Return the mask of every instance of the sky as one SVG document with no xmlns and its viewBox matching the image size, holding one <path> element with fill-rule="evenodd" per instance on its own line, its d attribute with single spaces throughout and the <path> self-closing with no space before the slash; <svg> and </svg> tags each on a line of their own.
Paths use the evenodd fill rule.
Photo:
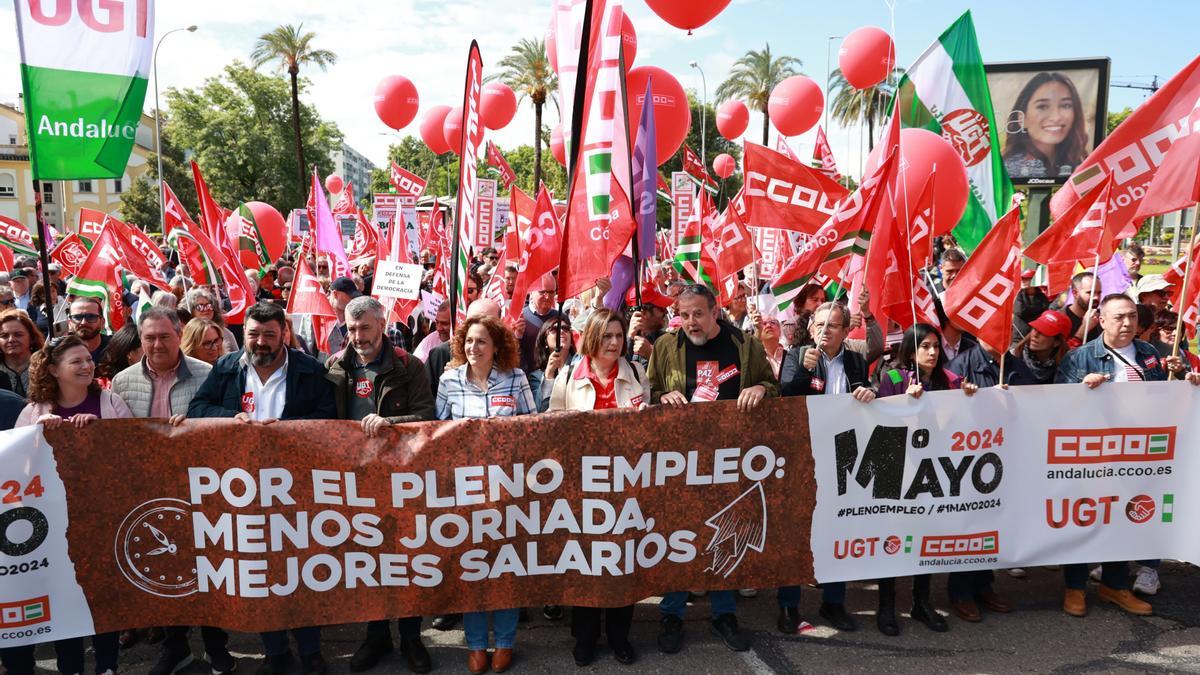
<svg viewBox="0 0 1200 675">
<path fill-rule="evenodd" d="M 624 0 L 638 36 L 637 65 L 654 64 L 675 75 L 682 85 L 703 97 L 705 88 L 699 70 L 688 66 L 694 60 L 705 74 L 709 99 L 738 56 L 769 43 L 773 51 L 801 59 L 802 72 L 823 85 L 828 68 L 837 68 L 838 37 L 867 24 L 889 30 L 897 43 L 897 64 L 905 67 L 963 12 L 971 9 L 985 62 L 1109 56 L 1112 61 L 1111 81 L 1147 84 L 1155 74 L 1162 83 L 1196 56 L 1193 28 L 1200 20 L 1200 3 L 1193 0 L 1157 0 L 1131 3 L 1106 0 L 1052 2 L 1024 0 L 894 0 L 894 14 L 885 0 L 734 0 L 718 17 L 691 35 L 660 20 L 642 0 Z M 313 82 L 304 99 L 340 127 L 347 143 L 381 167 L 386 160 L 388 144 L 398 141 L 375 115 L 372 96 L 378 81 L 389 74 L 407 75 L 417 86 L 421 103 L 417 119 L 398 134 L 415 136 L 422 113 L 436 104 L 460 105 L 469 40 L 479 40 L 486 76 L 519 38 L 543 36 L 550 17 L 550 0 L 345 0 L 336 3 L 323 0 L 161 0 L 157 3 L 156 34 L 195 23 L 199 31 L 171 34 L 158 53 L 158 71 L 162 87 L 197 87 L 235 58 L 247 61 L 256 37 L 284 23 L 300 23 L 317 34 L 315 46 L 335 51 L 339 61 L 325 73 L 313 67 L 303 73 Z M 15 102 L 21 87 L 13 1 L 0 0 L 0 43 L 0 101 Z M 828 136 L 839 167 L 858 176 L 863 150 L 860 130 L 832 126 Z M 526 100 L 511 125 L 488 136 L 504 148 L 532 142 L 533 108 Z M 1109 99 L 1110 111 L 1140 105 L 1149 92 L 1113 87 Z M 801 157 L 811 156 L 814 131 L 790 140 Z M 762 119 L 753 112 L 748 134 L 759 140 Z M 552 106 L 546 113 L 549 126 L 558 123 Z M 153 86 L 145 108 L 153 108 Z"/>
</svg>

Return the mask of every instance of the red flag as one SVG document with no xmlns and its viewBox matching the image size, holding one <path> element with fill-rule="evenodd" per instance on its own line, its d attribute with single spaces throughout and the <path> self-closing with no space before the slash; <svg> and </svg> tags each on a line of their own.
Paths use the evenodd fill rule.
<svg viewBox="0 0 1200 675">
<path fill-rule="evenodd" d="M 112 235 L 122 255 L 124 268 L 132 275 L 163 290 L 170 291 L 170 286 L 162 270 L 166 261 L 158 247 L 140 230 L 110 216 L 107 220 L 107 228 L 112 230 Z"/>
<path fill-rule="evenodd" d="M 1163 275 L 1163 280 L 1172 285 L 1170 301 L 1175 310 L 1183 314 L 1183 322 L 1186 328 L 1189 339 L 1195 337 L 1197 324 L 1197 303 L 1200 298 L 1200 246 L 1193 243 L 1190 252 L 1180 257 Z M 1183 297 L 1184 274 L 1189 254 L 1191 258 L 1189 279 L 1187 283 L 1187 298 Z"/>
<path fill-rule="evenodd" d="M 357 223 L 354 237 L 347 255 L 353 265 L 363 264 L 369 259 L 378 259 L 378 255 L 382 236 L 377 226 L 369 220 L 361 210 L 356 209 L 354 213 Z M 404 226 L 402 222 L 400 226 L 402 230 Z"/>
<path fill-rule="evenodd" d="M 393 215 L 387 234 L 385 243 L 381 245 L 379 261 L 404 262 L 409 262 L 411 258 L 405 222 L 399 220 Z M 390 314 L 391 320 L 397 322 L 407 322 L 414 310 L 420 306 L 420 300 L 407 300 L 390 297 L 376 297 Z M 375 268 L 378 269 L 378 260 Z"/>
<path fill-rule="evenodd" d="M 513 215 L 518 235 L 519 247 L 518 270 L 512 300 L 513 305 L 519 307 L 523 305 L 529 289 L 558 265 L 561 257 L 562 233 L 559 219 L 555 213 L 548 191 L 543 186 L 534 205 L 531 218 L 529 207 L 531 200 L 515 186 L 512 195 Z"/>
<path fill-rule="evenodd" d="M 625 85 L 624 71 L 620 67 L 621 28 L 623 15 L 620 2 L 592 1 L 589 5 L 593 13 L 590 20 L 591 35 L 581 36 L 587 56 L 584 87 L 583 109 L 571 112 L 581 121 L 581 138 L 570 149 L 579 162 L 573 165 L 566 222 L 562 232 L 558 280 L 559 300 L 577 296 L 595 285 L 597 279 L 609 276 L 614 261 L 623 254 L 637 226 L 631 206 L 631 148 L 626 106 L 622 103 Z M 559 34 L 560 43 L 574 39 L 564 31 Z"/>
<path fill-rule="evenodd" d="M 49 256 L 60 264 L 64 278 L 77 275 L 88 255 L 88 250 L 86 246 L 77 234 L 71 233 L 62 239 L 54 250 L 50 252 Z"/>
<path fill-rule="evenodd" d="M 107 213 L 87 208 L 81 208 L 79 213 L 77 230 L 79 236 L 89 248 L 97 241 L 102 230 L 104 222 L 107 217 Z"/>
<path fill-rule="evenodd" d="M 670 193 L 671 189 L 667 181 L 660 171 L 657 175 L 657 189 L 665 193 Z"/>
<path fill-rule="evenodd" d="M 840 181 L 842 177 L 838 171 L 831 148 L 828 142 L 823 129 L 818 125 L 814 149 L 813 160 L 819 164 L 818 171 L 835 181 Z"/>
<path fill-rule="evenodd" d="M 704 183 L 715 186 L 716 182 L 708 173 L 702 160 L 686 143 L 683 147 L 683 165 L 684 171 L 694 178 Z"/>
<path fill-rule="evenodd" d="M 394 162 L 391 162 L 390 181 L 398 194 L 408 196 L 417 199 L 422 195 L 426 188 L 427 184 L 425 180 L 401 167 Z"/>
<path fill-rule="evenodd" d="M 461 145 L 456 150 L 461 157 L 456 206 L 456 222 L 454 226 L 453 255 L 456 259 L 451 262 L 451 300 L 455 303 L 451 312 L 456 325 L 466 318 L 467 302 L 465 293 L 473 238 L 476 232 L 478 216 L 477 199 L 478 184 L 476 159 L 484 133 L 484 126 L 480 117 L 480 103 L 482 83 L 482 61 L 478 44 L 473 40 L 469 48 L 462 109 L 462 122 Z"/>
<path fill-rule="evenodd" d="M 1020 288 L 1021 260 L 1021 231 L 1019 207 L 1014 207 L 993 226 L 963 267 L 953 285 L 946 290 L 943 301 L 946 314 L 955 325 L 978 338 L 981 343 L 998 352 L 1005 352 L 1010 344 L 1012 328 L 1013 305 Z"/>
<path fill-rule="evenodd" d="M 922 316 L 923 305 L 927 300 L 932 308 L 932 297 L 920 275 L 920 270 L 925 267 L 931 255 L 932 237 L 932 217 L 935 173 L 931 173 L 909 215 L 903 222 L 896 220 L 896 230 L 892 233 L 887 271 L 889 275 L 876 295 L 880 296 L 884 315 L 906 328 L 913 323 L 913 313 L 917 314 L 916 321 L 926 321 Z M 937 326 L 936 315 L 933 325 Z M 896 271 L 891 269 L 892 265 L 896 266 Z"/>
<path fill-rule="evenodd" d="M 0 246 L 0 272 L 12 273 L 15 263 L 14 254 L 11 248 L 4 246 Z"/>
<path fill-rule="evenodd" d="M 758 256 L 758 252 L 754 244 L 753 237 L 740 212 L 745 212 L 743 201 L 745 190 L 744 186 L 729 203 L 725 211 L 714 223 L 711 234 L 717 245 L 717 258 L 718 274 L 722 280 L 731 275 L 735 275 L 744 268 L 754 263 Z"/>
<path fill-rule="evenodd" d="M 800 159 L 795 154 L 782 136 L 781 135 L 776 137 L 776 141 L 775 150 L 780 153 L 786 156 L 790 159 L 798 163 L 801 163 Z"/>
<path fill-rule="evenodd" d="M 287 312 L 291 314 L 305 314 L 320 316 L 336 317 L 336 313 L 316 276 L 303 258 L 299 258 L 297 262 L 292 291 L 289 297 Z"/>
<path fill-rule="evenodd" d="M 198 165 L 195 161 L 191 161 L 191 166 L 200 209 L 200 223 L 205 234 L 220 247 L 224 248 L 225 235 L 223 225 L 226 217 L 222 209 L 212 197 Z"/>
<path fill-rule="evenodd" d="M 353 188 L 351 184 L 345 183 L 339 199 L 332 208 L 331 212 L 336 216 L 352 216 L 360 211 L 355 201 L 353 194 Z"/>
<path fill-rule="evenodd" d="M 119 246 L 113 234 L 114 229 L 106 225 L 102 229 L 77 275 L 68 281 L 67 290 L 68 295 L 92 297 L 101 302 L 111 330 L 118 330 L 125 324 L 122 310 L 122 286 L 119 271 L 123 261 Z"/>
<path fill-rule="evenodd" d="M 1197 124 L 1200 120 L 1200 57 L 1196 57 L 1127 118 L 1088 156 L 1051 200 L 1051 213 L 1058 219 L 1110 173 L 1114 176 L 1109 227 L 1123 237 L 1133 235 L 1144 217 L 1180 209 L 1196 202 L 1195 192 L 1199 141 L 1195 139 Z"/>
<path fill-rule="evenodd" d="M 1111 203 L 1112 181 L 1110 176 L 1083 199 L 1076 203 L 1081 208 L 1068 210 L 1054 225 L 1064 229 L 1070 227 L 1070 232 L 1059 248 L 1051 257 L 1050 263 L 1086 261 L 1095 258 L 1106 260 L 1112 256 L 1116 241 L 1109 227 L 1108 211 Z"/>
<path fill-rule="evenodd" d="M 516 180 L 516 176 L 513 170 L 502 154 L 492 141 L 487 141 L 487 160 L 490 165 L 496 168 L 499 172 L 502 183 L 506 189 L 511 190 L 512 186 Z"/>
<path fill-rule="evenodd" d="M 850 193 L 846 188 L 814 170 L 779 153 L 757 144 L 744 142 L 745 193 L 749 207 L 753 210 L 755 226 L 785 229 L 813 234 L 835 213 L 838 203 Z"/>
</svg>

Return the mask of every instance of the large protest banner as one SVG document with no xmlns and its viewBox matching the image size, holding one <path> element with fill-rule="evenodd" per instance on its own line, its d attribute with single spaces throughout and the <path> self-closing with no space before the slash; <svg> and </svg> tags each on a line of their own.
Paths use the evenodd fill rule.
<svg viewBox="0 0 1200 675">
<path fill-rule="evenodd" d="M 813 478 L 802 399 L 769 401 L 751 414 L 739 414 L 733 402 L 633 412 L 572 413 L 396 426 L 380 439 L 366 439 L 355 422 L 323 421 L 246 425 L 224 420 L 194 420 L 179 428 L 147 420 L 97 421 L 83 430 L 24 428 L 0 434 L 0 575 L 0 647 L 141 626 L 203 624 L 252 631 L 326 623 L 547 603 L 617 606 L 678 589 L 766 587 L 812 579 L 808 542 Z"/>
<path fill-rule="evenodd" d="M 1077 384 L 981 390 L 970 398 L 957 391 L 927 393 L 918 399 L 905 396 L 887 397 L 863 406 L 847 396 L 807 398 L 817 483 L 817 507 L 813 514 L 812 541 L 815 575 L 820 582 L 1080 562 L 1166 558 L 1200 561 L 1200 543 L 1189 533 L 1200 514 L 1195 489 L 1200 472 L 1196 423 L 1200 393 L 1181 382 L 1107 384 L 1092 392 Z"/>
</svg>

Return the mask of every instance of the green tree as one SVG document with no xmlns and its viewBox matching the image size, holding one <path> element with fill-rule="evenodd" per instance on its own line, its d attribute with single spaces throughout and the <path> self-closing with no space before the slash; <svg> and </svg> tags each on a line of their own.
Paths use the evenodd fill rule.
<svg viewBox="0 0 1200 675">
<path fill-rule="evenodd" d="M 1128 106 L 1121 110 L 1116 112 L 1108 112 L 1106 118 L 1106 136 L 1112 134 L 1116 128 L 1132 114 L 1133 109 Z"/>
<path fill-rule="evenodd" d="M 713 198 L 715 208 L 719 211 L 723 210 L 729 201 L 742 187 L 744 178 L 739 171 L 724 180 L 716 176 L 712 168 L 713 159 L 720 154 L 729 154 L 738 162 L 740 170 L 741 147 L 736 143 L 727 140 L 718 133 L 715 124 L 715 111 L 712 105 L 704 106 L 698 101 L 695 92 L 688 90 L 688 97 L 692 123 L 683 143 L 699 155 L 700 147 L 706 147 L 706 169 L 718 184 L 718 192 Z M 674 172 L 683 171 L 682 151 L 679 151 L 658 168 L 670 184 L 670 177 Z M 660 228 L 669 227 L 671 215 L 671 204 L 659 199 L 656 219 Z M 701 126 L 705 126 L 705 142 L 703 146 L 700 141 Z M 705 125 L 700 124 L 702 108 L 708 117 Z"/>
<path fill-rule="evenodd" d="M 323 70 L 336 62 L 336 56 L 332 51 L 313 48 L 312 43 L 316 36 L 315 32 L 302 32 L 303 24 L 295 26 L 288 23 L 258 37 L 251 55 L 252 64 L 257 68 L 268 62 L 278 60 L 280 67 L 289 75 L 291 90 L 292 123 L 299 181 L 302 191 L 306 191 L 308 182 L 302 137 L 299 73 L 301 66 L 316 65 Z"/>
<path fill-rule="evenodd" d="M 883 124 L 887 118 L 891 100 L 894 95 L 896 85 L 905 72 L 903 68 L 896 68 L 888 80 L 868 89 L 860 90 L 849 84 L 839 68 L 830 75 L 829 93 L 833 96 L 830 105 L 830 115 L 844 128 L 860 125 L 864 120 L 868 126 L 868 148 L 873 151 L 875 136 L 874 131 L 876 124 Z"/>
<path fill-rule="evenodd" d="M 522 187 L 530 196 L 536 196 L 534 192 L 525 186 L 536 186 L 538 180 L 544 183 L 549 191 L 560 199 L 565 199 L 567 192 L 567 178 L 565 168 L 553 160 L 539 168 L 540 154 L 535 146 L 524 144 L 512 149 L 502 152 L 515 173 L 517 185 Z M 490 174 L 495 172 L 489 168 Z"/>
<path fill-rule="evenodd" d="M 309 184 L 296 184 L 295 175 L 305 172 L 292 155 L 289 141 L 291 100 L 285 80 L 259 73 L 245 64 L 236 61 L 225 68 L 223 77 L 208 78 L 200 89 L 167 90 L 166 97 L 171 114 L 165 130 L 178 146 L 192 153 L 192 157 L 202 168 L 215 199 L 228 208 L 242 201 L 258 200 L 272 204 L 284 212 L 305 203 Z M 307 156 L 323 175 L 333 170 L 331 155 L 341 144 L 342 135 L 334 123 L 321 120 L 315 108 L 302 104 L 300 111 L 301 129 Z M 302 79 L 300 83 L 302 91 L 308 83 Z"/>
<path fill-rule="evenodd" d="M 158 184 L 157 155 L 151 154 L 148 158 L 148 171 L 139 176 L 121 196 L 121 213 L 124 221 L 135 225 L 148 232 L 161 232 L 161 227 Z M 182 151 L 174 142 L 165 126 L 162 133 L 163 172 L 167 184 L 179 199 L 187 212 L 194 215 L 198 212 L 197 199 L 191 173 Z"/>
<path fill-rule="evenodd" d="M 552 96 L 558 85 L 557 78 L 546 55 L 545 39 L 539 38 L 522 38 L 499 63 L 502 72 L 488 79 L 498 79 L 512 88 L 520 100 L 528 98 L 535 108 L 535 143 L 533 147 L 534 160 L 532 182 L 523 185 L 527 193 L 534 193 L 541 178 L 542 170 L 541 158 L 543 145 L 541 140 L 542 120 L 542 109 L 548 99 L 554 101 L 557 108 L 557 99 Z"/>
<path fill-rule="evenodd" d="M 763 144 L 768 145 L 770 127 L 768 105 L 771 92 L 778 83 L 786 78 L 800 73 L 798 69 L 803 65 L 799 59 L 789 56 L 775 56 L 767 43 L 763 51 L 750 50 L 735 62 L 727 79 L 717 87 L 715 94 L 718 103 L 734 98 L 743 99 L 750 108 L 760 111 L 763 115 Z"/>
</svg>

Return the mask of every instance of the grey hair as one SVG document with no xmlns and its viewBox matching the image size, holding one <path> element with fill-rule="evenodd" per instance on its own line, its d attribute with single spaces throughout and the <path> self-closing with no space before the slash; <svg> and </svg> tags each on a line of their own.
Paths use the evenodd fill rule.
<svg viewBox="0 0 1200 675">
<path fill-rule="evenodd" d="M 844 305 L 837 302 L 829 301 L 823 303 L 814 310 L 813 316 L 822 311 L 826 311 L 832 313 L 832 309 L 836 309 L 840 312 L 841 318 L 841 326 L 844 328 L 849 326 L 850 322 L 850 313 L 848 308 Z"/>
<path fill-rule="evenodd" d="M 705 284 L 691 284 L 684 286 L 683 290 L 678 294 L 677 298 L 681 299 L 686 296 L 695 296 L 704 298 L 710 311 L 716 306 L 717 301 L 712 291 Z"/>
<path fill-rule="evenodd" d="M 177 335 L 182 334 L 182 323 L 176 311 L 165 307 L 154 306 L 150 308 L 143 310 L 138 317 L 138 322 L 139 336 L 141 333 L 144 323 L 151 320 L 164 319 L 171 321 L 173 327 Z"/>
<path fill-rule="evenodd" d="M 178 304 L 177 298 L 171 293 L 163 290 L 155 291 L 151 299 L 152 304 L 158 307 L 168 308 L 174 310 Z"/>
<path fill-rule="evenodd" d="M 345 314 L 346 318 L 356 320 L 361 318 L 365 314 L 369 312 L 374 315 L 377 320 L 384 321 L 386 316 L 384 308 L 380 302 L 371 296 L 360 296 L 351 300 L 345 307 Z"/>
<path fill-rule="evenodd" d="M 184 297 L 184 309 L 193 313 L 195 305 L 203 300 L 207 300 L 213 307 L 217 314 L 220 310 L 220 306 L 213 294 L 202 288 L 193 288 L 188 290 Z"/>
</svg>

